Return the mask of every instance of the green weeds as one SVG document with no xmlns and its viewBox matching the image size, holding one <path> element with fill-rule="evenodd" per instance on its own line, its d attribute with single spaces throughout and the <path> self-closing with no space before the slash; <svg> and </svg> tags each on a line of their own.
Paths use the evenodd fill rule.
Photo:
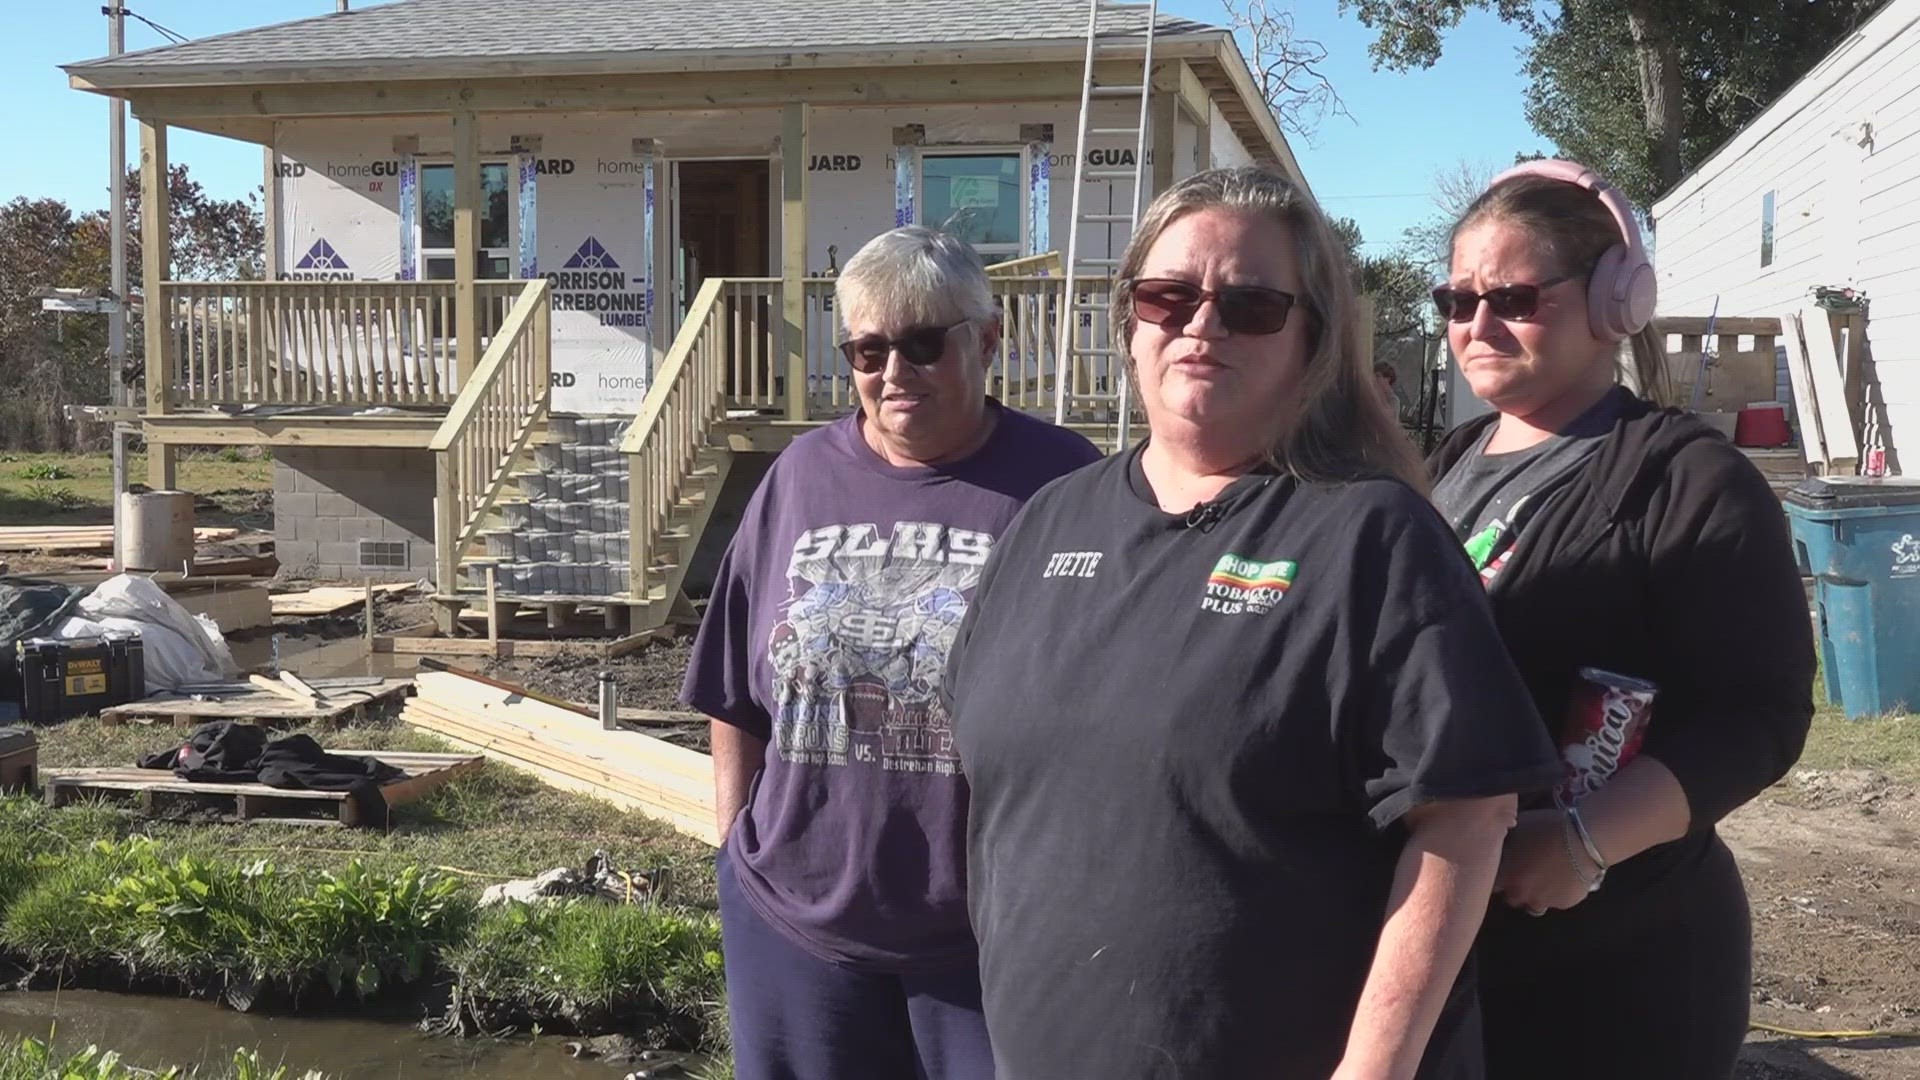
<svg viewBox="0 0 1920 1080">
<path fill-rule="evenodd" d="M 262 1061 L 257 1050 L 247 1049 L 236 1051 L 229 1065 L 223 1069 L 169 1067 L 163 1070 L 140 1069 L 123 1064 L 119 1054 L 92 1046 L 63 1057 L 57 1055 L 48 1043 L 30 1038 L 0 1042 L 0 1080 L 326 1080 L 317 1070 L 295 1075 L 286 1065 L 269 1066 Z"/>
</svg>

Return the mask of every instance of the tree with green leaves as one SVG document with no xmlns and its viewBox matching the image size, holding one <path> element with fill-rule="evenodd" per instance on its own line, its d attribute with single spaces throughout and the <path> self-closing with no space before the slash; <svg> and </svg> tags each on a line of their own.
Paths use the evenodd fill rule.
<svg viewBox="0 0 1920 1080">
<path fill-rule="evenodd" d="M 1376 66 L 1400 71 L 1433 65 L 1442 53 L 1444 38 L 1473 9 L 1486 10 L 1527 31 L 1533 40 L 1521 55 L 1530 83 L 1526 104 L 1529 123 L 1564 154 L 1601 171 L 1643 208 L 1669 189 L 1795 82 L 1886 0 L 1557 0 L 1341 0 L 1341 6 L 1379 34 L 1370 48 Z"/>
<path fill-rule="evenodd" d="M 111 218 L 105 209 L 77 215 L 59 199 L 19 197 L 0 207 L 0 339 L 0 448 L 39 450 L 72 449 L 73 431 L 61 412 L 67 404 L 104 404 L 109 401 L 105 317 L 97 315 L 57 315 L 41 311 L 40 295 L 48 289 L 88 289 L 104 295 L 110 287 Z M 176 280 L 217 280 L 260 277 L 263 268 L 264 228 L 258 195 L 232 200 L 213 198 L 178 165 L 170 171 L 172 276 Z M 128 275 L 131 288 L 139 289 L 141 270 L 139 175 L 136 169 L 128 174 Z M 142 331 L 136 315 L 128 331 L 129 364 L 136 370 L 142 351 Z"/>
</svg>

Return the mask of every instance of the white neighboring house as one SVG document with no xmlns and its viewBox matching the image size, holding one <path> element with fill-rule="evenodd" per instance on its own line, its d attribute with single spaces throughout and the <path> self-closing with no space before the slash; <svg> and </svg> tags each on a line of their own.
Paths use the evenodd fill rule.
<svg viewBox="0 0 1920 1080">
<path fill-rule="evenodd" d="M 1883 423 L 1890 470 L 1899 470 L 1903 453 L 1920 463 L 1920 0 L 1893 0 L 1653 206 L 1661 314 L 1705 315 L 1718 299 L 1719 316 L 1776 316 L 1808 301 L 1818 285 L 1863 290 L 1870 302 L 1868 336 L 1874 365 L 1867 372 L 1866 396 L 1869 415 Z"/>
</svg>

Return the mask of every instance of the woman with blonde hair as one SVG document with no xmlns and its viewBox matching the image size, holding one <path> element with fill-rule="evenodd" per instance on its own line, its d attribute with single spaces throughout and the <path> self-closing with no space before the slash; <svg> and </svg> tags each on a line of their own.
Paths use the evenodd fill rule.
<svg viewBox="0 0 1920 1080">
<path fill-rule="evenodd" d="M 1485 910 L 1518 793 L 1544 789 L 1558 776 L 1551 745 L 1500 642 L 1483 593 L 1459 545 L 1425 499 L 1422 470 L 1364 363 L 1345 254 L 1316 204 L 1288 178 L 1254 167 L 1199 173 L 1157 197 L 1122 258 L 1112 317 L 1149 422 L 1146 442 L 1042 488 L 997 544 L 948 662 L 955 735 L 970 783 L 969 904 L 981 951 L 983 999 L 999 1080 L 1477 1077 L 1481 1050 L 1466 957 Z"/>
</svg>

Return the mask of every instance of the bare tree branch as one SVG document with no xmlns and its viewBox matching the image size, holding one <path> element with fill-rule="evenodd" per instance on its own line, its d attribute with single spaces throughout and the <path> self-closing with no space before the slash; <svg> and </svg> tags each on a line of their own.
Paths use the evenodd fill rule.
<svg viewBox="0 0 1920 1080">
<path fill-rule="evenodd" d="M 1283 0 L 1222 0 L 1253 73 L 1260 93 L 1284 131 L 1310 139 L 1329 115 L 1353 117 L 1320 67 L 1330 56 L 1322 42 L 1298 34 L 1293 11 Z"/>
</svg>

